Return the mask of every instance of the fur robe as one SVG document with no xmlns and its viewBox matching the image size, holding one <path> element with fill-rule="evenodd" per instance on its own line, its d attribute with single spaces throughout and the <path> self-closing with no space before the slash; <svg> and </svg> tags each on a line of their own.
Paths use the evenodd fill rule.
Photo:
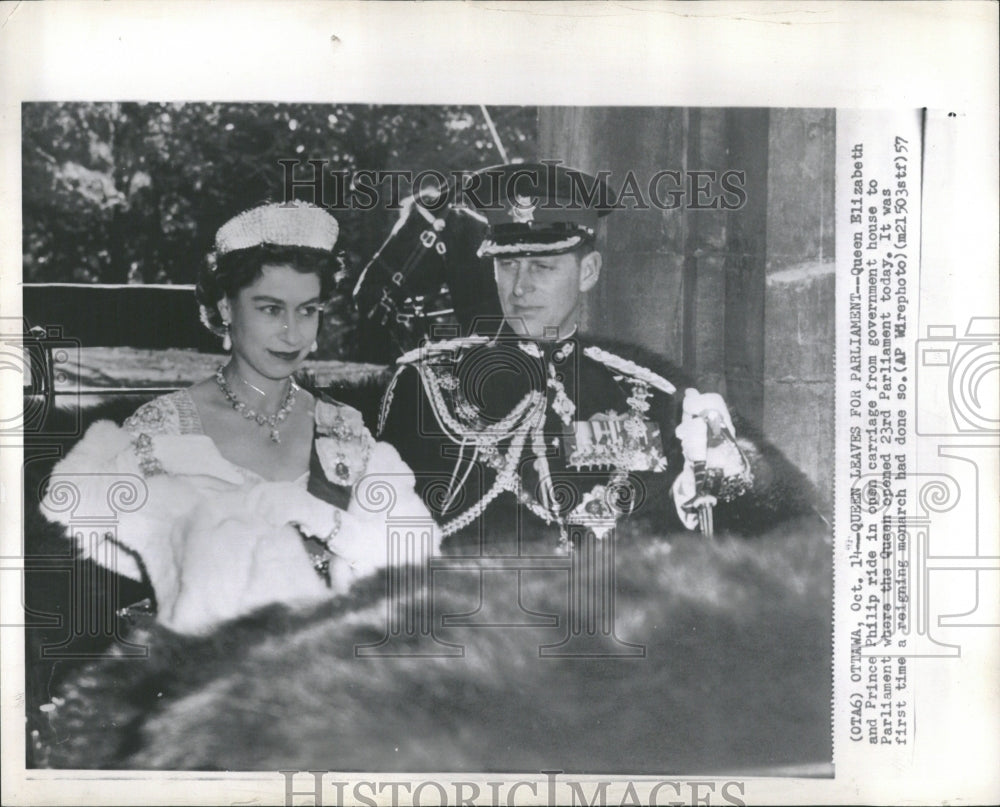
<svg viewBox="0 0 1000 807">
<path fill-rule="evenodd" d="M 615 632 L 620 641 L 644 645 L 644 656 L 628 658 L 540 658 L 539 646 L 558 644 L 568 636 L 571 593 L 565 573 L 525 572 L 518 579 L 519 598 L 481 602 L 477 571 L 435 571 L 430 628 L 443 646 L 462 650 L 428 658 L 404 654 L 413 641 L 404 635 L 401 656 L 359 657 L 358 646 L 376 645 L 389 634 L 393 603 L 389 572 L 358 576 L 350 591 L 305 607 L 276 602 L 197 634 L 176 633 L 149 615 L 125 616 L 122 639 L 148 647 L 150 658 L 136 662 L 116 647 L 99 658 L 49 679 L 29 708 L 33 765 L 53 768 L 235 770 L 509 771 L 551 769 L 587 773 L 774 772 L 783 766 L 806 764 L 816 773 L 831 759 L 831 548 L 827 527 L 803 505 L 774 527 L 755 529 L 750 539 L 720 532 L 715 540 L 626 521 L 615 540 Z M 445 626 L 444 616 L 478 610 L 516 622 L 529 612 L 557 615 L 556 624 L 514 628 Z M 796 502 L 807 498 L 796 474 L 777 472 L 772 489 L 788 488 Z"/>
<path fill-rule="evenodd" d="M 709 542 L 694 534 L 679 535 L 670 543 L 642 534 L 621 535 L 616 561 L 615 630 L 619 640 L 643 645 L 644 657 L 542 658 L 538 647 L 559 643 L 567 636 L 568 622 L 539 627 L 442 627 L 442 616 L 476 609 L 479 585 L 474 572 L 436 574 L 433 625 L 439 641 L 462 647 L 462 655 L 406 656 L 407 638 L 397 656 L 363 657 L 356 647 L 378 643 L 388 632 L 385 576 L 377 575 L 356 585 L 351 593 L 310 609 L 266 608 L 203 637 L 179 636 L 147 617 L 136 617 L 126 638 L 149 647 L 150 659 L 137 662 L 111 654 L 86 666 L 59 687 L 35 747 L 38 764 L 58 768 L 238 770 L 429 771 L 535 771 L 553 769 L 579 773 L 762 773 L 796 765 L 820 771 L 831 759 L 830 545 L 814 522 L 798 519 L 752 542 L 728 537 Z M 523 573 L 520 598 L 526 609 L 566 616 L 568 586 L 557 573 Z M 502 619 L 524 617 L 515 601 L 481 603 Z"/>
<path fill-rule="evenodd" d="M 202 634 L 222 622 L 274 602 L 309 604 L 346 591 L 353 580 L 386 565 L 387 513 L 353 498 L 344 510 L 315 497 L 297 482 L 270 482 L 248 476 L 223 458 L 206 434 L 155 434 L 146 453 L 136 450 L 137 434 L 108 421 L 95 422 L 67 457 L 55 465 L 41 509 L 45 517 L 68 528 L 81 555 L 134 580 L 147 579 L 154 590 L 159 620 L 173 631 Z M 367 491 L 388 484 L 394 493 L 390 518 L 404 517 L 433 524 L 413 488 L 413 476 L 391 445 L 374 442 L 362 478 Z M 335 533 L 330 587 L 316 574 L 303 543 L 303 535 L 325 538 Z M 156 473 L 149 472 L 149 458 L 155 458 Z M 102 523 L 98 531 L 91 526 L 94 517 Z"/>
</svg>

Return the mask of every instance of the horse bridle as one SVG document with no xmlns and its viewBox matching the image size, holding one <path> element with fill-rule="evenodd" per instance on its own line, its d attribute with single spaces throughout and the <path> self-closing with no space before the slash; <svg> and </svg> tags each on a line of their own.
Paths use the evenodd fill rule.
<svg viewBox="0 0 1000 807">
<path fill-rule="evenodd" d="M 432 250 L 442 261 L 447 259 L 448 248 L 443 236 L 448 226 L 448 220 L 461 209 L 446 202 L 447 211 L 444 216 L 437 215 L 413 196 L 403 200 L 401 214 L 388 236 L 363 269 L 353 291 L 353 296 L 360 310 L 360 300 L 367 284 L 377 281 L 374 272 L 381 271 L 384 275 L 378 300 L 360 312 L 370 320 L 380 317 L 380 324 L 387 325 L 391 321 L 410 330 L 415 322 L 449 316 L 455 313 L 454 307 L 425 311 L 425 297 L 422 293 L 408 297 L 400 303 L 393 291 L 402 292 L 413 273 Z M 386 250 L 410 223 L 415 209 L 426 225 L 415 239 L 412 247 L 395 267 L 388 264 L 383 257 Z M 464 211 L 477 219 L 482 217 L 472 211 Z"/>
</svg>

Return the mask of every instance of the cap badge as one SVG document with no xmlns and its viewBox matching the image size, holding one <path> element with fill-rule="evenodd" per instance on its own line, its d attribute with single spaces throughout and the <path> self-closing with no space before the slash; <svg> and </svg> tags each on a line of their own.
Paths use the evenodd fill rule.
<svg viewBox="0 0 1000 807">
<path fill-rule="evenodd" d="M 530 197 L 517 194 L 510 211 L 512 221 L 516 223 L 529 223 L 534 221 L 534 212 L 537 206 Z"/>
</svg>

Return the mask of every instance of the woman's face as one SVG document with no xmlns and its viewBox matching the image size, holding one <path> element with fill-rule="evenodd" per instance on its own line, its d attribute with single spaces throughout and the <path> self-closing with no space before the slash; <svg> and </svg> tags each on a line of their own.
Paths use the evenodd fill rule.
<svg viewBox="0 0 1000 807">
<path fill-rule="evenodd" d="M 250 369 L 263 377 L 274 380 L 284 379 L 293 373 L 307 356 L 317 335 L 322 310 L 320 280 L 317 274 L 300 272 L 288 264 L 264 264 L 258 279 L 238 292 L 234 298 L 225 298 L 219 302 L 219 310 L 224 320 L 229 320 L 233 354 L 244 374 Z"/>
</svg>

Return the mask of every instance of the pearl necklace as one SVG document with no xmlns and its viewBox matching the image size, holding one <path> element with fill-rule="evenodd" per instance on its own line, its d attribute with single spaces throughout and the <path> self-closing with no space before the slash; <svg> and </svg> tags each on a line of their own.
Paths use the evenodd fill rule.
<svg viewBox="0 0 1000 807">
<path fill-rule="evenodd" d="M 215 374 L 216 381 L 227 400 L 237 412 L 247 419 L 253 420 L 260 426 L 266 425 L 270 427 L 270 440 L 275 443 L 280 443 L 279 425 L 285 420 L 294 406 L 297 392 L 299 388 L 293 379 L 289 378 L 289 386 L 281 405 L 275 414 L 268 416 L 258 413 L 237 397 L 230 387 L 223 373 L 223 365 L 220 365 Z"/>
</svg>

